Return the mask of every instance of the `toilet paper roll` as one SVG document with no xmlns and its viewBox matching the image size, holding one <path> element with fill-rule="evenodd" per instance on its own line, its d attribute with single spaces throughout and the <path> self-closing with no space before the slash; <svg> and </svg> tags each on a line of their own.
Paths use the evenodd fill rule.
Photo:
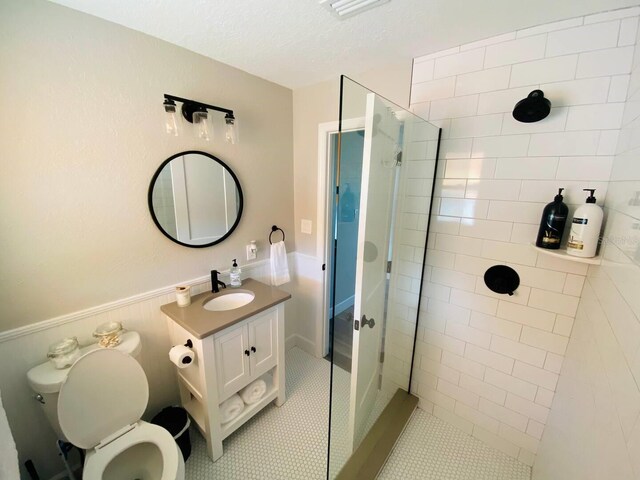
<svg viewBox="0 0 640 480">
<path fill-rule="evenodd" d="M 183 369 L 188 367 L 194 363 L 196 356 L 195 352 L 187 346 L 182 345 L 178 345 L 170 348 L 169 355 L 170 359 L 178 368 Z"/>
<path fill-rule="evenodd" d="M 185 307 L 191 304 L 190 286 L 177 286 L 176 289 L 176 293 L 177 303 L 179 307 Z"/>
</svg>

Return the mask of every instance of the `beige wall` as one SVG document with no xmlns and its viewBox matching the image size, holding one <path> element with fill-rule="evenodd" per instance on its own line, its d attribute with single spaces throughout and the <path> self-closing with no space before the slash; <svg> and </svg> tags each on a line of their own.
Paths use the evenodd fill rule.
<svg viewBox="0 0 640 480">
<path fill-rule="evenodd" d="M 0 271 L 0 332 L 207 274 L 212 268 L 227 269 L 235 256 L 244 264 L 245 244 L 258 239 L 259 260 L 268 257 L 267 238 L 271 224 L 277 224 L 288 233 L 288 249 L 293 251 L 292 91 L 186 50 L 108 22 L 41 0 L 4 0 L 0 5 L 0 90 L 3 99 L 0 117 L 0 154 L 3 170 L 0 179 Z M 221 158 L 237 173 L 245 194 L 245 211 L 238 229 L 222 245 L 201 249 L 187 249 L 166 239 L 154 226 L 147 208 L 147 188 L 154 171 L 166 157 L 186 149 L 204 150 Z M 190 136 L 170 137 L 163 132 L 162 93 L 169 93 L 234 109 L 240 124 L 241 145 L 233 147 L 222 142 L 220 128 L 215 142 L 208 143 Z"/>
<path fill-rule="evenodd" d="M 317 231 L 317 178 L 318 146 L 318 125 L 326 122 L 337 121 L 339 117 L 339 77 L 333 80 L 294 90 L 293 94 L 294 136 L 294 182 L 296 245 L 297 252 L 315 256 L 317 247 L 316 235 Z M 408 108 L 412 62 L 412 58 L 400 59 L 394 64 L 359 74 L 344 73 L 368 88 L 405 108 Z M 300 233 L 300 222 L 303 218 L 313 221 L 312 235 Z"/>
</svg>

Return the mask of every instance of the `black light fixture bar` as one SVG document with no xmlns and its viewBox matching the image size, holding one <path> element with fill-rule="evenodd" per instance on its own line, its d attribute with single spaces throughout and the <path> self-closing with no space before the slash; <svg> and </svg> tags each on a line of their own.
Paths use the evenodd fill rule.
<svg viewBox="0 0 640 480">
<path fill-rule="evenodd" d="M 187 106 L 186 110 L 193 112 L 199 110 L 209 109 L 217 111 L 222 112 L 234 118 L 234 115 L 232 110 L 192 100 L 183 98 L 168 94 L 164 94 L 165 100 L 169 100 L 175 102 L 181 102 L 183 106 Z"/>
</svg>

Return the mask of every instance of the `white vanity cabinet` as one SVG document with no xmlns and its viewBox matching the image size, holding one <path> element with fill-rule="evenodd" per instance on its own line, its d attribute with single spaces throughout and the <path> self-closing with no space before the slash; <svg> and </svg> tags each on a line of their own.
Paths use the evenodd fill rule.
<svg viewBox="0 0 640 480">
<path fill-rule="evenodd" d="M 214 347 L 217 373 L 219 401 L 223 401 L 251 382 L 264 374 L 277 365 L 277 355 L 278 351 L 277 338 L 277 311 L 273 310 L 257 315 L 241 325 L 230 327 L 222 332 L 214 335 Z"/>
<path fill-rule="evenodd" d="M 195 361 L 185 368 L 176 368 L 182 406 L 187 410 L 206 440 L 210 457 L 215 461 L 223 454 L 223 440 L 240 427 L 264 407 L 274 401 L 278 407 L 285 402 L 284 327 L 284 304 L 280 303 L 201 339 L 199 339 L 167 315 L 167 319 L 172 345 L 186 344 L 190 339 L 196 356 Z M 219 405 L 224 401 L 258 378 L 264 379 L 267 384 L 267 393 L 256 403 L 246 406 L 239 416 L 224 425 L 220 423 Z"/>
</svg>

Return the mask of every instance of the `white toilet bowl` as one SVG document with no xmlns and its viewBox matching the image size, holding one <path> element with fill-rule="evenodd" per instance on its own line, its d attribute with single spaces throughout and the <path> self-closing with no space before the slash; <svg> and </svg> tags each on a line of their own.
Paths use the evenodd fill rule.
<svg viewBox="0 0 640 480">
<path fill-rule="evenodd" d="M 148 401 L 148 383 L 142 367 L 135 359 L 122 351 L 110 349 L 100 349 L 88 353 L 82 357 L 71 367 L 65 380 L 60 389 L 57 412 L 61 430 L 72 444 L 87 450 L 83 476 L 83 480 L 184 480 L 184 461 L 179 448 L 170 433 L 163 428 L 140 420 Z"/>
<path fill-rule="evenodd" d="M 83 479 L 118 480 L 132 479 L 149 480 L 175 480 L 184 478 L 184 462 L 179 448 L 174 440 L 162 427 L 144 422 L 139 422 L 132 430 L 101 448 L 87 453 L 83 474 Z"/>
</svg>

